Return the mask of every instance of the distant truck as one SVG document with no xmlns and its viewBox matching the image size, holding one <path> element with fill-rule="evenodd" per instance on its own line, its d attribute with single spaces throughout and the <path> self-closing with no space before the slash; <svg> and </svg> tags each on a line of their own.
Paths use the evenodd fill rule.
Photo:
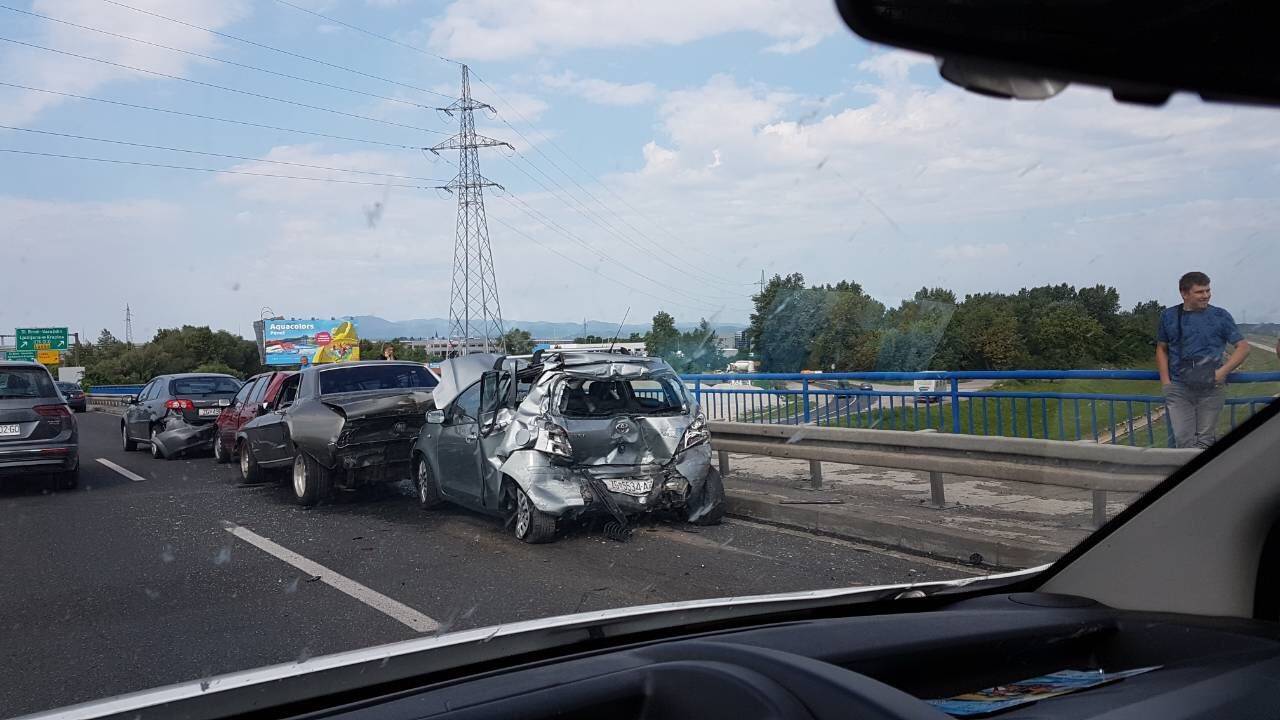
<svg viewBox="0 0 1280 720">
<path fill-rule="evenodd" d="M 85 374 L 85 367 L 59 367 L 57 380 L 60 382 L 81 383 Z"/>
<path fill-rule="evenodd" d="M 918 380 L 914 380 L 913 387 L 914 393 L 936 393 L 944 390 L 944 381 L 938 380 Z M 921 402 L 930 403 L 942 402 L 943 395 L 931 394 L 918 394 L 916 399 Z"/>
</svg>

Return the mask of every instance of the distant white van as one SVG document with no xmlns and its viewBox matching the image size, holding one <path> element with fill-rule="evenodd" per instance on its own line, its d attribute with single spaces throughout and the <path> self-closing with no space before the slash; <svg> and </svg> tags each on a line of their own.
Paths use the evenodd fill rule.
<svg viewBox="0 0 1280 720">
<path fill-rule="evenodd" d="M 913 384 L 913 390 L 917 393 L 932 393 L 939 392 L 945 389 L 945 382 L 940 380 L 928 380 L 916 379 Z M 918 395 L 916 400 L 928 403 L 941 402 L 943 396 L 939 395 Z"/>
</svg>

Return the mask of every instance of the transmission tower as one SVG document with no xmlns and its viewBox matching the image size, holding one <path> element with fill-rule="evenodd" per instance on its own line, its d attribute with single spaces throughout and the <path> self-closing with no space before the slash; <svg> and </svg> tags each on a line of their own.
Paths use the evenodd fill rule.
<svg viewBox="0 0 1280 720">
<path fill-rule="evenodd" d="M 127 303 L 126 307 L 125 326 L 125 340 L 127 344 L 133 344 L 133 317 L 131 312 L 131 308 Z"/>
<path fill-rule="evenodd" d="M 460 98 L 441 111 L 459 118 L 459 134 L 428 149 L 438 155 L 441 150 L 459 150 L 458 175 L 443 188 L 457 195 L 458 203 L 450 307 L 450 345 L 455 348 L 452 354 L 466 354 L 471 351 L 473 339 L 487 352 L 498 349 L 504 332 L 483 198 L 483 187 L 502 187 L 485 179 L 479 172 L 478 148 L 501 146 L 513 147 L 508 143 L 475 134 L 474 111 L 481 108 L 496 112 L 493 106 L 472 99 L 468 66 L 462 64 L 462 93 Z"/>
</svg>

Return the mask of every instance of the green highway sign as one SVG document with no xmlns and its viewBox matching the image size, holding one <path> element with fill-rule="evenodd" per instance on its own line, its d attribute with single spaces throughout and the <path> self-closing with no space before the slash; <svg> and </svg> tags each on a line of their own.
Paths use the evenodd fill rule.
<svg viewBox="0 0 1280 720">
<path fill-rule="evenodd" d="M 68 327 L 47 327 L 45 328 L 16 328 L 16 347 L 18 351 L 55 350 L 68 350 Z"/>
<path fill-rule="evenodd" d="M 36 351 L 32 350 L 30 351 L 7 351 L 5 354 L 5 359 L 12 361 L 25 361 L 34 362 L 36 359 Z"/>
</svg>

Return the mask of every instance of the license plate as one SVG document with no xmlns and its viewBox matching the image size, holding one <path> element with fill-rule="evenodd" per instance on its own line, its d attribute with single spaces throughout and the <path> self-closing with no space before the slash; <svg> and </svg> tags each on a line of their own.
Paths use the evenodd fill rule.
<svg viewBox="0 0 1280 720">
<path fill-rule="evenodd" d="M 221 411 L 219 408 L 201 408 L 198 413 L 200 417 L 215 417 L 219 415 Z"/>
<path fill-rule="evenodd" d="M 605 479 L 605 484 L 607 489 L 612 492 L 633 495 L 643 495 L 648 493 L 652 487 L 652 480 L 646 479 Z"/>
<path fill-rule="evenodd" d="M 16 424 L 0 424 L 0 437 L 6 437 L 19 436 L 21 433 L 20 425 Z"/>
</svg>

